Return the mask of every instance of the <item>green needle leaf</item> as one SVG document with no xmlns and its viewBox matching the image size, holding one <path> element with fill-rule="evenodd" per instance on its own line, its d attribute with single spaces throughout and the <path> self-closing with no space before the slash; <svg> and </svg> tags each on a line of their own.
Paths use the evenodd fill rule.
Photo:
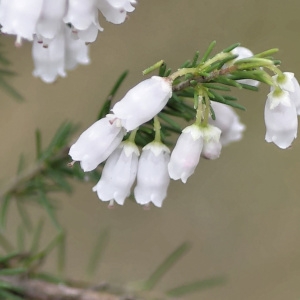
<svg viewBox="0 0 300 300">
<path fill-rule="evenodd" d="M 170 297 L 181 297 L 192 293 L 201 291 L 205 289 L 210 288 L 224 284 L 227 280 L 223 277 L 216 277 L 214 278 L 206 279 L 199 281 L 198 281 L 191 283 L 186 284 L 168 291 L 165 293 Z"/>
<path fill-rule="evenodd" d="M 206 51 L 203 56 L 201 60 L 201 63 L 204 63 L 209 57 L 212 51 L 216 44 L 216 41 L 215 41 L 211 42 L 211 43 Z"/>
<path fill-rule="evenodd" d="M 105 101 L 101 109 L 98 114 L 97 120 L 98 120 L 104 117 L 110 112 L 111 104 L 112 99 L 114 98 L 121 85 L 127 76 L 128 75 L 128 71 L 126 70 L 120 75 L 110 92 Z"/>
<path fill-rule="evenodd" d="M 108 244 L 110 233 L 108 228 L 107 228 L 103 230 L 102 230 L 99 235 L 90 257 L 88 264 L 87 271 L 90 275 L 94 275 L 96 269 L 99 265 L 103 257 L 104 252 Z"/>
<path fill-rule="evenodd" d="M 183 255 L 187 253 L 187 252 L 190 248 L 190 243 L 186 242 L 182 244 L 169 255 L 158 267 L 148 279 L 144 282 L 143 287 L 144 290 L 152 290 L 155 286 L 161 279 L 169 270 L 173 265 L 181 259 Z"/>
</svg>

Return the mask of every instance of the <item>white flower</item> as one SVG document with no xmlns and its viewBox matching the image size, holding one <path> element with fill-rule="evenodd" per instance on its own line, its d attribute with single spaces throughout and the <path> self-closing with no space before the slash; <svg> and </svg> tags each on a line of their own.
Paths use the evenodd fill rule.
<svg viewBox="0 0 300 300">
<path fill-rule="evenodd" d="M 155 206 L 160 207 L 167 194 L 167 190 L 170 180 L 168 173 L 167 167 L 170 157 L 169 150 L 166 146 L 161 143 L 156 142 L 152 142 L 144 147 L 140 158 L 138 166 L 137 181 L 137 185 L 134 190 L 134 195 L 137 203 L 144 205 L 149 204 L 151 201 Z"/>
<path fill-rule="evenodd" d="M 213 160 L 219 158 L 221 152 L 222 146 L 221 142 L 220 141 L 221 130 L 218 128 L 214 126 L 210 125 L 207 126 L 202 129 L 203 133 L 203 138 L 204 142 L 203 147 L 201 154 L 201 156 L 207 159 Z"/>
<path fill-rule="evenodd" d="M 300 87 L 298 82 L 296 78 L 294 77 L 293 76 L 292 81 L 294 85 L 294 90 L 293 92 L 289 92 L 291 100 L 294 101 L 296 107 L 297 113 L 299 116 L 300 114 Z"/>
<path fill-rule="evenodd" d="M 96 6 L 97 0 L 84 0 L 86 1 L 78 0 L 69 0 L 68 8 L 67 13 L 63 19 L 65 23 L 70 23 L 78 30 L 85 30 L 93 23 L 98 25 L 98 11 Z"/>
<path fill-rule="evenodd" d="M 138 148 L 134 143 L 130 142 L 123 142 L 109 157 L 106 162 L 102 172 L 101 178 L 97 184 L 93 189 L 93 191 L 97 192 L 99 198 L 103 201 L 108 201 L 115 200 L 119 205 L 123 205 L 125 200 L 130 194 L 130 190 L 133 183 L 136 177 L 137 170 L 138 166 L 138 160 L 139 152 Z"/>
<path fill-rule="evenodd" d="M 58 76 L 64 77 L 66 76 L 65 69 L 65 42 L 63 30 L 61 29 L 59 33 L 55 37 L 49 44 L 47 48 L 43 47 L 43 44 L 38 41 L 37 37 L 33 40 L 32 53 L 35 68 L 32 74 L 36 77 L 40 77 L 43 81 L 47 83 L 51 83 L 55 81 Z"/>
<path fill-rule="evenodd" d="M 82 169 L 86 172 L 94 170 L 98 165 L 108 158 L 108 157 L 118 146 L 121 142 L 124 136 L 124 131 L 123 131 L 119 120 L 115 116 L 111 115 L 107 115 L 106 117 L 96 122 L 85 131 L 81 134 L 76 143 L 72 145 L 70 149 L 69 154 L 74 161 L 80 161 Z"/>
<path fill-rule="evenodd" d="M 49 40 L 53 39 L 60 30 L 63 25 L 62 19 L 66 11 L 67 5 L 67 0 L 52 1 L 54 0 L 44 0 L 42 9 L 41 14 L 36 25 L 36 31 L 37 35 Z"/>
<path fill-rule="evenodd" d="M 117 118 L 121 119 L 122 124 L 127 131 L 133 130 L 142 124 L 150 120 L 162 110 L 167 103 L 169 99 L 172 95 L 172 86 L 171 81 L 167 78 L 154 76 L 149 79 L 143 81 L 128 91 L 124 98 L 115 104 L 112 110 Z"/>
<path fill-rule="evenodd" d="M 266 134 L 265 138 L 267 142 L 272 142 L 276 144 L 279 148 L 285 149 L 289 147 L 293 141 L 297 136 L 298 121 L 296 109 L 294 101 L 291 100 L 288 92 L 284 91 L 271 90 L 269 94 L 266 102 L 264 115 L 265 115 Z"/>
<path fill-rule="evenodd" d="M 198 125 L 194 124 L 193 125 L 186 127 L 182 132 L 178 139 L 174 149 L 172 152 L 169 164 L 168 165 L 168 169 L 170 177 L 175 180 L 181 179 L 183 183 L 186 183 L 187 179 L 194 173 L 195 169 L 199 162 L 203 146 L 203 131 Z"/>
<path fill-rule="evenodd" d="M 85 43 L 84 41 L 77 38 L 72 35 L 72 31 L 68 26 L 64 26 L 65 36 L 65 69 L 70 70 L 74 69 L 77 65 L 78 63 L 81 64 L 85 65 L 90 63 L 89 54 L 89 48 Z"/>
<path fill-rule="evenodd" d="M 221 144 L 224 146 L 232 142 L 238 141 L 242 138 L 242 134 L 245 129 L 245 125 L 240 122 L 238 116 L 232 108 L 227 105 L 213 101 L 211 101 L 211 105 L 215 113 L 216 118 L 215 120 L 209 119 L 209 123 L 217 127 L 222 131 L 220 139 Z"/>
<path fill-rule="evenodd" d="M 34 76 L 39 77 L 46 83 L 51 83 L 55 81 L 58 76 L 65 77 L 66 75 L 65 70 L 70 70 L 75 68 L 78 63 L 83 64 L 87 64 L 90 62 L 88 54 L 88 46 L 81 40 L 72 36 L 71 29 L 61 22 L 61 27 L 52 40 L 46 41 L 50 43 L 45 45 L 45 39 L 39 40 L 37 36 L 34 39 L 32 52 L 35 68 L 33 74 Z"/>
<path fill-rule="evenodd" d="M 294 82 L 293 84 L 294 73 L 288 72 L 284 72 L 283 75 L 283 77 L 279 77 L 277 74 L 272 77 L 275 83 L 277 83 L 280 87 L 282 89 L 288 92 L 294 92 Z"/>
<path fill-rule="evenodd" d="M 300 115 L 300 87 L 298 82 L 294 75 L 294 73 L 289 72 L 285 72 L 283 73 L 284 77 L 279 79 L 277 75 L 273 76 L 274 81 L 280 86 L 280 88 L 288 92 L 289 92 L 290 98 L 295 104 L 297 110 L 297 114 Z"/>
<path fill-rule="evenodd" d="M 234 55 L 238 55 L 238 58 L 235 60 L 239 59 L 242 59 L 252 57 L 253 55 L 252 51 L 247 48 L 243 47 L 236 47 L 230 52 Z M 255 80 L 249 79 L 240 79 L 242 80 L 237 80 L 237 82 L 245 84 L 254 86 L 258 86 L 260 82 Z"/>
<path fill-rule="evenodd" d="M 38 19 L 42 10 L 43 0 L 2 0 L 0 3 L 0 22 L 2 26 L 1 31 L 4 33 L 17 35 L 17 42 L 15 43 L 21 44 L 21 37 L 32 41 L 35 31 L 35 27 Z"/>
<path fill-rule="evenodd" d="M 127 12 L 132 12 L 135 8 L 131 5 L 136 3 L 136 1 L 130 0 L 99 0 L 97 6 L 106 19 L 108 21 L 115 24 L 120 24 L 124 22 L 126 18 L 127 14 Z"/>
</svg>

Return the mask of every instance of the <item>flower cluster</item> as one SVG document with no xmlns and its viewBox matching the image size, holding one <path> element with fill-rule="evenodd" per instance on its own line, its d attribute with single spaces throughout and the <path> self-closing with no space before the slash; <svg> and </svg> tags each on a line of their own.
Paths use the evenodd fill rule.
<svg viewBox="0 0 300 300">
<path fill-rule="evenodd" d="M 100 179 L 98 183 L 93 189 L 102 201 L 110 201 L 111 206 L 114 201 L 121 205 L 130 194 L 132 185 L 137 177 L 137 184 L 134 190 L 136 201 L 140 204 L 146 205 L 151 202 L 160 207 L 167 193 L 167 188 L 170 180 L 167 167 L 170 159 L 169 150 L 159 139 L 159 127 L 157 130 L 157 140 L 150 143 L 145 146 L 139 159 L 139 152 L 138 147 L 134 144 L 135 129 L 139 126 L 151 119 L 160 112 L 167 103 L 172 94 L 172 82 L 167 78 L 155 76 L 142 82 L 130 90 L 120 102 L 116 103 L 112 109 L 113 113 L 108 115 L 95 123 L 84 132 L 80 136 L 76 143 L 71 146 L 69 153 L 74 161 L 80 161 L 83 171 L 90 171 L 96 168 L 100 164 L 107 159 Z M 134 130 L 127 141 L 121 142 L 126 132 Z"/>
<path fill-rule="evenodd" d="M 221 103 L 212 103 L 213 109 L 223 116 L 221 121 L 210 119 L 210 124 L 205 125 L 196 123 L 185 128 L 179 138 L 171 156 L 169 148 L 161 142 L 160 133 L 160 125 L 156 116 L 166 105 L 172 94 L 172 81 L 168 78 L 155 76 L 143 81 L 129 91 L 122 100 L 116 103 L 112 109 L 113 114 L 109 114 L 95 123 L 81 134 L 76 143 L 71 146 L 69 153 L 74 161 L 80 161 L 82 169 L 89 172 L 107 159 L 103 169 L 101 178 L 98 183 L 93 189 L 102 201 L 109 201 L 110 205 L 116 202 L 120 205 L 124 204 L 125 199 L 130 195 L 132 186 L 136 180 L 137 184 L 133 191 L 136 202 L 142 205 L 147 205 L 151 203 L 160 208 L 166 196 L 170 179 L 180 179 L 185 183 L 188 177 L 193 174 L 201 155 L 208 159 L 215 159 L 219 157 L 222 145 L 239 140 L 244 129 L 233 109 Z M 139 158 L 139 150 L 134 141 L 134 137 L 139 126 L 154 118 L 155 139 L 144 147 Z M 127 131 L 132 131 L 128 139 L 121 142 Z"/>
<path fill-rule="evenodd" d="M 62 0 L 58 1 L 48 0 L 2 0 L 0 3 L 0 15 L 1 33 L 16 35 L 16 46 L 20 46 L 23 38 L 33 42 L 33 57 L 35 68 L 34 75 L 49 83 L 55 81 L 58 76 L 62 77 L 66 76 L 65 70 L 69 70 L 75 68 L 77 64 L 85 64 L 89 63 L 88 50 L 87 44 L 95 41 L 99 31 L 103 31 L 98 20 L 98 12 L 100 11 L 107 21 L 116 24 L 120 24 L 124 22 L 128 12 L 132 12 L 134 9 L 135 0 L 87 0 L 83 1 L 73 0 Z"/>
<path fill-rule="evenodd" d="M 211 160 L 219 158 L 223 146 L 240 140 L 245 129 L 232 107 L 243 108 L 237 104 L 234 97 L 218 94 L 215 90 L 230 90 L 225 85 L 256 90 L 260 82 L 267 83 L 271 88 L 265 107 L 266 141 L 273 142 L 282 149 L 289 147 L 297 135 L 298 120 L 296 115 L 300 113 L 300 87 L 293 73 L 282 73 L 272 60 L 266 58 L 277 49 L 266 51 L 255 56 L 247 48 L 233 47 L 229 53 L 223 51 L 207 61 L 203 60 L 197 64 L 197 55 L 192 66 L 179 69 L 171 75 L 164 73 L 166 69 L 161 61 L 146 70 L 160 69 L 161 76 L 155 76 L 143 81 L 128 91 L 124 98 L 111 108 L 111 112 L 87 129 L 71 147 L 69 153 L 74 161 L 80 161 L 83 171 L 90 171 L 106 160 L 99 182 L 93 189 L 101 200 L 123 205 L 125 200 L 132 192 L 132 186 L 136 183 L 133 194 L 137 203 L 147 206 L 151 203 L 160 208 L 166 196 L 170 179 L 181 180 L 184 184 L 195 171 L 201 157 Z M 163 142 L 167 130 L 178 133 L 178 124 L 170 116 L 180 117 L 193 122 L 183 129 L 172 152 Z M 150 132 L 155 134 L 143 144 L 141 155 L 139 149 L 135 143 L 136 135 L 142 136 L 141 132 Z M 185 104 L 184 97 L 193 98 L 194 107 Z M 272 77 L 268 74 L 269 70 L 276 74 Z M 149 129 L 152 119 L 154 127 Z M 168 124 L 162 125 L 160 120 Z M 212 74 L 206 74 L 208 69 Z"/>
</svg>

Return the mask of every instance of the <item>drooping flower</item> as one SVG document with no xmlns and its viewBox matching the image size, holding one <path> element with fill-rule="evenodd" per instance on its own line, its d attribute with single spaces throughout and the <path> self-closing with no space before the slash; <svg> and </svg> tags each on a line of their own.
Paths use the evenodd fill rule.
<svg viewBox="0 0 300 300">
<path fill-rule="evenodd" d="M 186 127 L 182 132 L 178 139 L 173 151 L 172 152 L 169 164 L 168 165 L 168 169 L 170 177 L 175 180 L 181 179 L 183 183 L 186 183 L 187 179 L 193 174 L 199 162 L 203 146 L 203 132 L 199 125 L 193 124 L 193 125 Z"/>
<path fill-rule="evenodd" d="M 297 110 L 297 114 L 300 115 L 300 87 L 298 82 L 294 75 L 294 73 L 288 72 L 284 72 L 282 78 L 277 75 L 276 75 L 272 77 L 275 83 L 279 85 L 281 89 L 288 92 L 292 101 L 294 102 Z"/>
<path fill-rule="evenodd" d="M 215 120 L 211 119 L 209 121 L 210 124 L 216 126 L 221 130 L 221 134 L 220 141 L 223 147 L 232 142 L 238 141 L 242 138 L 242 134 L 245 129 L 245 125 L 240 122 L 238 116 L 232 108 L 227 105 L 217 102 L 211 100 L 211 105 L 215 113 L 216 118 Z"/>
<path fill-rule="evenodd" d="M 132 130 L 151 119 L 161 111 L 167 103 L 169 99 L 172 95 L 172 86 L 171 81 L 167 78 L 156 76 L 154 76 L 149 79 L 144 80 L 127 92 L 123 99 L 116 103 L 112 110 L 116 117 L 120 119 L 124 128 L 128 131 Z"/>
<path fill-rule="evenodd" d="M 169 153 L 169 149 L 163 144 L 158 142 L 153 142 L 146 145 L 143 149 L 139 162 L 138 167 L 137 180 L 137 184 L 134 190 L 134 195 L 137 202 L 142 205 L 146 205 L 152 202 L 155 206 L 160 207 L 167 194 L 167 190 L 170 180 L 167 167 L 170 157 Z"/>
<path fill-rule="evenodd" d="M 16 35 L 17 39 L 16 44 L 21 45 L 21 39 L 24 38 L 29 40 L 33 40 L 33 34 L 35 34 L 36 24 L 42 10 L 43 0 L 2 0 L 0 3 L 0 24 L 2 25 L 1 30 L 3 33 Z"/>
<path fill-rule="evenodd" d="M 48 44 L 47 40 L 52 40 L 58 34 L 61 29 L 63 25 L 62 19 L 66 12 L 67 6 L 67 1 L 65 0 L 56 1 L 50 0 L 43 0 L 43 5 L 42 10 L 36 25 L 36 33 L 39 39 L 43 40 L 44 44 Z"/>
<path fill-rule="evenodd" d="M 252 51 L 249 49 L 248 48 L 239 46 L 239 47 L 234 48 L 231 52 L 233 55 L 238 55 L 238 58 L 236 59 L 242 59 L 252 57 L 253 55 Z M 249 85 L 255 86 L 255 87 L 259 85 L 260 82 L 252 79 L 240 79 L 242 80 L 237 80 L 237 82 Z"/>
<path fill-rule="evenodd" d="M 96 122 L 85 131 L 81 134 L 76 143 L 72 145 L 70 149 L 69 154 L 74 161 L 80 161 L 81 167 L 85 172 L 94 170 L 99 164 L 106 160 L 109 156 L 118 146 L 121 142 L 124 136 L 124 130 L 122 129 L 121 122 L 113 115 L 108 115 L 104 118 L 103 118 Z"/>
<path fill-rule="evenodd" d="M 298 121 L 296 107 L 294 101 L 292 101 L 288 92 L 283 90 L 276 90 L 271 89 L 266 102 L 264 115 L 265 117 L 266 133 L 265 138 L 267 142 L 272 142 L 276 144 L 279 148 L 284 149 L 288 148 L 292 143 L 297 136 Z"/>
<path fill-rule="evenodd" d="M 53 83 L 59 76 L 64 77 L 66 76 L 66 70 L 74 69 L 79 64 L 87 64 L 90 62 L 88 54 L 88 46 L 81 40 L 73 36 L 70 28 L 61 22 L 61 27 L 52 40 L 49 40 L 47 46 L 45 43 L 45 39 L 41 40 L 37 37 L 34 38 L 32 52 L 35 68 L 33 74 L 34 76 L 39 77 L 46 83 Z"/>
<path fill-rule="evenodd" d="M 101 177 L 98 183 L 93 189 L 93 191 L 97 192 L 99 199 L 103 201 L 116 201 L 119 205 L 123 205 L 125 200 L 130 194 L 130 190 L 133 183 L 136 177 L 138 165 L 138 160 L 139 152 L 138 148 L 134 143 L 130 142 L 123 142 L 108 158 L 103 169 Z"/>
<path fill-rule="evenodd" d="M 32 48 L 32 54 L 35 68 L 32 74 L 36 77 L 40 77 L 43 81 L 47 83 L 51 83 L 55 81 L 58 76 L 64 77 L 66 76 L 65 69 L 65 40 L 63 31 L 62 27 L 60 31 L 49 44 L 48 47 L 44 48 L 42 43 L 35 37 Z"/>
<path fill-rule="evenodd" d="M 203 139 L 204 143 L 203 144 L 203 148 L 201 154 L 201 156 L 207 159 L 213 160 L 219 158 L 219 157 L 221 153 L 222 145 L 220 141 L 221 130 L 215 126 L 209 125 L 202 129 L 203 133 Z"/>
<path fill-rule="evenodd" d="M 78 64 L 81 64 L 86 65 L 90 63 L 89 52 L 89 48 L 85 43 L 84 41 L 77 38 L 73 35 L 72 36 L 72 31 L 68 26 L 64 26 L 65 36 L 65 69 L 69 70 L 73 70 Z"/>
<path fill-rule="evenodd" d="M 126 18 L 127 14 L 127 12 L 132 12 L 135 8 L 131 5 L 136 3 L 136 1 L 134 0 L 99 0 L 97 6 L 106 19 L 108 21 L 114 24 L 120 24 L 124 22 Z"/>
</svg>

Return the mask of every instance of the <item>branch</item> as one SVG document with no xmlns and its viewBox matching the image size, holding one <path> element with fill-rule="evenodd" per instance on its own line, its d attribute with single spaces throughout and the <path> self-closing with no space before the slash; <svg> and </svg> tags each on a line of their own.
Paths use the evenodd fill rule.
<svg viewBox="0 0 300 300">
<path fill-rule="evenodd" d="M 220 76 L 224 75 L 229 74 L 237 70 L 236 66 L 231 66 L 229 67 L 211 72 L 209 76 L 204 76 L 194 77 L 185 81 L 183 81 L 180 83 L 176 85 L 174 85 L 172 89 L 174 93 L 175 92 L 180 91 L 188 87 L 190 87 L 192 86 L 191 82 L 195 81 L 199 83 L 207 83 Z"/>
<path fill-rule="evenodd" d="M 101 292 L 90 289 L 82 288 L 78 288 L 72 287 L 62 284 L 55 284 L 47 282 L 40 280 L 21 277 L 11 276 L 1 276 L 0 280 L 10 284 L 22 290 L 22 294 L 26 299 L 33 300 L 120 300 L 120 296 L 117 296 L 107 292 Z M 129 298 L 122 297 L 124 300 Z"/>
</svg>

